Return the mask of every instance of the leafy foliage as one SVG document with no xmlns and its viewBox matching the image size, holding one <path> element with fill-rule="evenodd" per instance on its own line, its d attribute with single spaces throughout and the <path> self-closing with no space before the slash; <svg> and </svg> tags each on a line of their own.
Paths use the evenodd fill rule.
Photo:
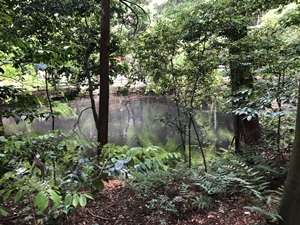
<svg viewBox="0 0 300 225">
<path fill-rule="evenodd" d="M 242 193 L 256 196 L 259 199 L 263 198 L 263 192 L 266 188 L 268 183 L 264 181 L 264 177 L 260 175 L 259 171 L 256 171 L 245 163 L 235 160 L 230 160 L 229 162 L 225 163 L 221 160 L 210 169 L 212 170 L 202 176 L 198 176 L 196 173 L 194 178 L 196 182 L 195 184 L 198 185 L 205 190 L 208 194 L 212 195 L 216 194 L 220 195 L 232 195 L 238 193 Z"/>
<path fill-rule="evenodd" d="M 168 169 L 167 163 L 168 165 L 173 160 L 180 160 L 180 154 L 167 152 L 160 147 L 154 146 L 150 146 L 145 148 L 137 147 L 128 149 L 126 146 L 122 147 L 115 146 L 112 144 L 108 144 L 103 148 L 100 161 L 107 172 L 111 175 L 116 175 L 121 174 L 125 175 L 134 167 L 142 171 L 146 171 L 154 169 L 161 169 L 165 170 Z"/>
<path fill-rule="evenodd" d="M 76 168 L 82 154 L 87 148 L 96 148 L 97 144 L 75 139 L 65 135 L 59 131 L 54 131 L 49 133 L 26 134 L 20 133 L 6 137 L 2 136 L 0 142 L 1 155 L 0 160 L 1 164 L 0 183 L 1 188 L 0 195 L 4 201 L 9 200 L 9 197 L 14 196 L 14 203 L 20 205 L 26 211 L 30 210 L 34 211 L 35 206 L 40 213 L 44 213 L 46 219 L 49 217 L 57 218 L 61 213 L 68 214 L 70 209 L 75 208 L 79 205 L 84 208 L 87 203 L 87 198 L 93 199 L 86 191 L 83 186 L 75 182 L 69 182 L 67 186 L 64 177 L 69 168 Z M 33 203 L 27 208 L 25 203 L 29 201 Z M 2 215 L 6 214 L 4 208 L 1 208 Z M 35 213 L 30 213 L 34 219 L 37 215 Z M 86 174 L 83 169 L 82 174 Z M 72 204 L 69 204 L 70 199 Z"/>
<path fill-rule="evenodd" d="M 115 0 L 111 2 L 113 31 L 111 35 L 110 78 L 120 75 L 127 75 L 132 83 L 139 80 L 147 82 L 147 90 L 160 94 L 171 94 L 177 109 L 177 119 L 165 121 L 177 129 L 181 136 L 181 151 L 183 159 L 191 165 L 193 138 L 197 140 L 196 148 L 200 149 L 205 167 L 188 169 L 184 167 L 173 169 L 169 166 L 182 158 L 179 154 L 167 152 L 161 148 L 153 146 L 141 148 L 120 147 L 109 144 L 104 147 L 101 157 L 84 157 L 87 149 L 97 149 L 97 144 L 75 139 L 58 132 L 27 134 L 19 133 L 9 136 L 3 136 L 2 117 L 13 117 L 17 123 L 22 120 L 31 121 L 36 118 L 49 118 L 63 114 L 73 115 L 69 109 L 59 102 L 53 102 L 48 95 L 50 110 L 42 106 L 42 99 L 35 97 L 27 89 L 26 75 L 40 82 L 31 82 L 34 91 L 37 85 L 48 86 L 54 90 L 63 82 L 68 88 L 65 94 L 68 100 L 80 93 L 80 89 L 87 89 L 91 97 L 99 85 L 99 46 L 101 6 L 97 1 L 76 0 L 56 1 L 8 1 L 0 0 L 0 75 L 4 85 L 0 84 L 0 184 L 2 201 L 8 201 L 13 198 L 14 203 L 24 206 L 21 210 L 29 212 L 35 217 L 34 209 L 55 217 L 62 213 L 67 215 L 70 210 L 79 206 L 85 207 L 91 196 L 85 192 L 90 188 L 101 190 L 109 176 L 124 175 L 130 178 L 128 182 L 143 198 L 147 199 L 149 208 L 159 208 L 172 213 L 185 212 L 191 207 L 209 211 L 217 203 L 216 198 L 241 195 L 264 201 L 268 184 L 263 176 L 271 174 L 282 175 L 272 160 L 277 156 L 288 158 L 290 142 L 293 138 L 297 80 L 299 73 L 299 3 L 288 4 L 289 0 L 255 1 L 242 0 L 190 1 L 170 1 L 161 8 L 152 26 L 145 30 L 147 17 L 144 10 L 135 3 Z M 198 121 L 196 110 L 206 104 L 216 105 L 229 88 L 223 86 L 230 86 L 232 91 L 226 108 L 241 118 L 243 122 L 260 121 L 261 130 L 265 135 L 264 149 L 243 149 L 244 161 L 230 155 L 228 160 L 217 158 L 206 167 L 204 138 L 206 129 Z M 280 218 L 276 214 L 268 212 L 258 205 L 248 208 L 272 218 Z M 135 33 L 134 46 L 128 45 Z M 5 209 L 0 207 L 0 214 L 7 215 Z M 269 157 L 261 157 L 260 152 L 267 153 Z M 144 33 L 136 33 L 138 27 Z M 7 79 L 14 85 L 6 85 Z M 94 115 L 96 123 L 98 118 Z"/>
</svg>

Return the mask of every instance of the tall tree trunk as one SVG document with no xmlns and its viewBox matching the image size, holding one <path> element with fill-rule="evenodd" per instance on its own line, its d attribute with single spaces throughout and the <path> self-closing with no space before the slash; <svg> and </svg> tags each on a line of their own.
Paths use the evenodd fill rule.
<svg viewBox="0 0 300 225">
<path fill-rule="evenodd" d="M 299 90 L 297 110 L 296 126 L 295 137 L 293 145 L 293 149 L 287 178 L 286 178 L 283 195 L 281 202 L 280 209 L 279 213 L 283 220 L 278 224 L 283 225 L 295 225 L 300 224 L 300 137 L 300 85 Z"/>
<path fill-rule="evenodd" d="M 231 88 L 233 95 L 240 98 L 243 97 L 236 94 L 239 89 L 244 88 L 253 88 L 253 78 L 250 72 L 250 66 L 246 65 L 239 61 L 240 49 L 237 47 L 230 47 L 229 52 L 230 56 L 235 59 L 230 61 L 230 68 Z M 241 140 L 248 144 L 252 144 L 256 142 L 260 139 L 261 135 L 261 130 L 259 126 L 259 122 L 258 118 L 256 119 L 252 119 L 249 121 L 245 119 L 245 115 L 233 115 L 233 122 L 235 145 L 235 149 L 236 153 L 240 153 L 240 142 Z M 233 103 L 233 108 L 238 108 L 242 103 L 240 100 L 237 104 Z"/>
<path fill-rule="evenodd" d="M 108 141 L 108 125 L 109 103 L 109 57 L 110 35 L 110 0 L 102 0 L 101 2 L 102 10 L 101 29 L 100 52 L 100 90 L 99 109 L 99 113 L 98 140 L 103 147 Z M 101 153 L 101 147 L 98 150 L 98 155 L 102 154 Z"/>
</svg>

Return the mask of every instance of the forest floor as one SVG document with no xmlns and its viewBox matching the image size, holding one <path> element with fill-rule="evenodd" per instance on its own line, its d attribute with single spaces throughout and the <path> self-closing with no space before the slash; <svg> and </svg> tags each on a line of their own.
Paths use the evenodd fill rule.
<svg viewBox="0 0 300 225">
<path fill-rule="evenodd" d="M 182 213 L 167 212 L 160 209 L 149 209 L 146 202 L 121 180 L 115 179 L 105 183 L 105 189 L 100 193 L 94 196 L 94 200 L 90 200 L 85 208 L 77 208 L 72 210 L 69 216 L 62 218 L 54 222 L 44 224 L 71 225 L 104 225 L 108 224 L 127 225 L 187 225 L 195 224 L 212 225 L 262 225 L 266 223 L 261 215 L 244 207 L 250 205 L 251 199 L 242 195 L 238 196 L 233 196 L 220 199 L 215 199 L 214 207 L 210 210 L 189 209 Z M 32 220 L 25 223 L 24 218 L 30 214 L 19 214 L 20 210 L 16 207 L 10 206 L 10 214 L 6 217 L 0 217 L 0 225 L 31 224 L 37 225 Z M 271 210 L 276 211 L 278 206 L 274 205 Z M 9 202 L 13 203 L 13 199 Z"/>
<path fill-rule="evenodd" d="M 216 225 L 238 225 L 265 224 L 264 219 L 257 213 L 253 212 L 248 209 L 244 208 L 250 201 L 243 196 L 234 196 L 218 203 L 211 211 L 194 210 L 188 211 L 181 215 L 170 212 L 150 209 L 146 207 L 146 203 L 133 193 L 131 189 L 126 186 L 121 180 L 113 180 L 108 183 L 106 183 L 104 191 L 99 195 L 95 197 L 94 201 L 90 201 L 86 208 L 73 211 L 69 217 L 62 221 L 63 224 L 74 225 L 118 224 L 129 225 L 156 225 L 160 224 L 185 225 L 193 224 Z"/>
</svg>

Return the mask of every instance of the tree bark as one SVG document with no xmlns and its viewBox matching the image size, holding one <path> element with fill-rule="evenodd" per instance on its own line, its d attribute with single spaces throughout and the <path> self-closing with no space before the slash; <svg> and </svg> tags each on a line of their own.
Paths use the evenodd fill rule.
<svg viewBox="0 0 300 225">
<path fill-rule="evenodd" d="M 259 119 L 253 119 L 253 118 L 249 121 L 244 117 L 247 115 L 233 115 L 233 125 L 234 131 L 235 149 L 236 153 L 240 153 L 240 141 L 244 141 L 244 143 L 248 144 L 252 144 L 256 142 L 260 139 L 261 135 L 261 130 L 259 124 Z M 239 61 L 240 49 L 237 47 L 232 47 L 229 49 L 229 53 L 233 58 L 237 58 L 230 61 L 230 70 L 231 88 L 232 92 L 235 97 L 243 97 L 236 94 L 237 91 L 242 88 L 253 88 L 253 77 L 250 71 L 250 66 L 246 65 Z M 242 103 L 240 100 L 237 104 L 233 103 L 233 108 L 238 108 Z"/>
<path fill-rule="evenodd" d="M 297 110 L 296 126 L 295 137 L 293 145 L 293 149 L 287 178 L 286 178 L 283 195 L 281 202 L 279 213 L 283 220 L 278 224 L 283 225 L 293 225 L 300 224 L 300 137 L 300 96 L 300 85 L 299 90 Z"/>
<path fill-rule="evenodd" d="M 108 141 L 108 125 L 109 103 L 109 57 L 110 35 L 110 0 L 102 0 L 101 2 L 102 10 L 101 29 L 100 52 L 100 88 L 99 111 L 99 115 L 98 113 L 99 119 L 98 140 L 103 147 Z M 102 154 L 101 153 L 101 147 L 98 150 L 98 155 Z"/>
<path fill-rule="evenodd" d="M 2 116 L 0 112 L 0 136 L 4 136 L 5 135 L 3 121 L 2 120 Z M 0 111 L 1 113 L 1 109 Z"/>
</svg>

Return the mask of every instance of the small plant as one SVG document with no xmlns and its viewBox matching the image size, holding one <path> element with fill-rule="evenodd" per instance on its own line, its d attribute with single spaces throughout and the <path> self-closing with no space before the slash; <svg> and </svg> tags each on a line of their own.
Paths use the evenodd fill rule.
<svg viewBox="0 0 300 225">
<path fill-rule="evenodd" d="M 194 199 L 192 201 L 192 205 L 199 207 L 197 208 L 200 209 L 205 210 L 209 210 L 213 208 L 214 204 L 214 202 L 213 198 L 205 195 L 201 195 L 199 196 L 198 196 Z"/>
<path fill-rule="evenodd" d="M 167 164 L 171 161 L 175 161 L 180 159 L 180 154 L 176 153 L 171 153 L 166 151 L 160 147 L 155 146 L 151 146 L 144 148 L 138 147 L 130 148 L 130 149 L 126 146 L 122 147 L 111 144 L 108 144 L 103 147 L 100 163 L 106 168 L 109 168 L 109 172 L 114 175 L 116 175 L 120 172 L 129 172 L 128 168 L 132 168 L 136 167 L 142 170 L 147 171 L 150 169 L 161 169 L 165 170 L 168 169 Z M 128 170 L 123 170 L 125 168 Z"/>
<path fill-rule="evenodd" d="M 158 197 L 149 201 L 148 202 L 146 205 L 147 208 L 153 209 L 158 208 L 165 211 L 174 213 L 178 213 L 177 204 L 184 203 L 186 202 L 186 200 L 180 196 L 176 196 L 172 199 L 165 195 L 159 195 Z"/>
<path fill-rule="evenodd" d="M 145 174 L 138 171 L 132 173 L 130 179 L 125 180 L 130 188 L 145 201 L 147 201 L 147 207 L 153 209 L 162 210 L 166 212 L 176 213 L 178 215 L 182 215 L 188 210 L 193 207 L 192 202 L 199 194 L 194 187 L 190 184 L 192 183 L 190 179 L 192 173 L 195 169 L 194 168 L 190 169 L 185 165 L 180 165 L 174 169 L 170 168 L 167 170 L 156 170 L 149 172 Z"/>
<path fill-rule="evenodd" d="M 260 207 L 255 206 L 251 206 L 249 207 L 245 207 L 245 208 L 258 213 L 263 216 L 268 223 L 272 223 L 272 224 L 276 222 L 277 221 L 282 220 L 281 216 L 276 212 L 268 211 Z"/>
<path fill-rule="evenodd" d="M 277 224 L 278 221 L 282 219 L 278 212 L 274 211 L 274 207 L 271 206 L 274 205 L 279 205 L 280 201 L 281 201 L 282 191 L 282 190 L 278 191 L 268 191 L 269 195 L 264 198 L 264 201 L 258 202 L 258 204 L 254 206 L 247 206 L 243 208 L 245 208 L 258 213 L 266 220 L 268 224 Z"/>
<path fill-rule="evenodd" d="M 195 184 L 199 186 L 205 190 L 210 195 L 214 194 L 223 195 L 232 195 L 238 193 L 242 193 L 248 195 L 254 195 L 259 199 L 263 199 L 263 191 L 267 188 L 268 183 L 264 181 L 264 177 L 259 174 L 259 171 L 256 171 L 245 163 L 237 160 L 230 160 L 226 162 L 220 159 L 220 162 L 216 163 L 209 172 L 205 173 L 200 176 L 195 173 L 194 176 Z"/>
</svg>

